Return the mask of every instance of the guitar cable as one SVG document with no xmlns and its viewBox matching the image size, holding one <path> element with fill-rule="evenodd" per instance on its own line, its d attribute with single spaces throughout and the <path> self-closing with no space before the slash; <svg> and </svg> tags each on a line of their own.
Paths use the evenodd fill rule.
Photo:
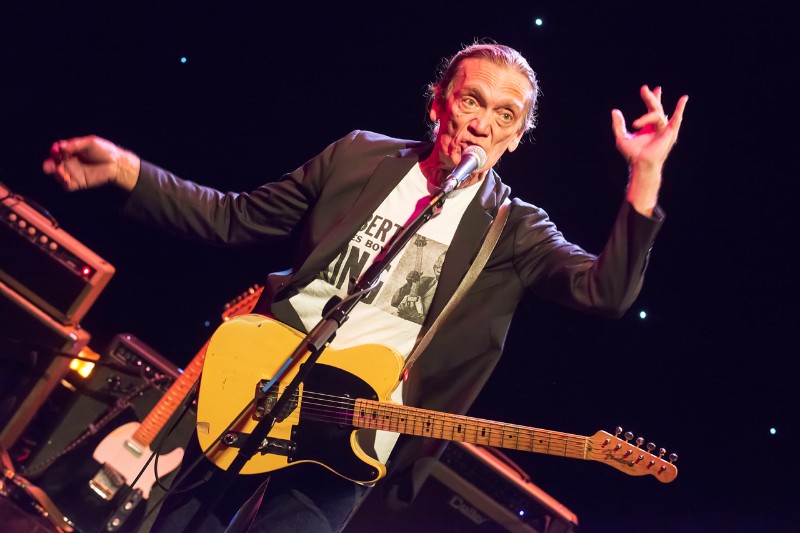
<svg viewBox="0 0 800 533">
<path fill-rule="evenodd" d="M 156 483 L 165 491 L 152 505 L 151 509 L 146 513 L 142 520 L 144 522 L 149 518 L 151 514 L 159 509 L 165 499 L 170 496 L 192 491 L 209 482 L 211 480 L 205 477 L 194 483 L 186 487 L 179 489 L 180 485 L 185 482 L 188 477 L 202 462 L 206 457 L 207 453 L 224 437 L 241 417 L 248 411 L 255 402 L 255 400 L 251 400 L 231 422 L 227 428 L 205 449 L 201 451 L 193 461 L 185 467 L 181 464 L 181 469 L 179 475 L 173 481 L 167 489 L 161 483 L 157 471 L 157 453 L 155 450 L 151 456 L 155 455 L 154 471 L 156 479 Z M 186 400 L 194 395 L 189 393 L 184 400 L 185 404 L 180 415 L 172 425 L 166 435 L 169 435 L 175 428 L 188 410 L 189 404 Z M 192 391 L 196 389 L 199 383 L 199 378 L 193 386 Z"/>
<path fill-rule="evenodd" d="M 166 376 L 151 380 L 147 380 L 124 397 L 118 399 L 112 408 L 107 410 L 101 417 L 94 422 L 90 423 L 87 430 L 66 446 L 59 452 L 53 456 L 30 467 L 24 467 L 20 469 L 26 476 L 34 478 L 57 460 L 76 448 L 86 440 L 97 433 L 126 409 L 132 405 L 133 400 L 143 392 L 158 382 L 166 379 Z"/>
</svg>

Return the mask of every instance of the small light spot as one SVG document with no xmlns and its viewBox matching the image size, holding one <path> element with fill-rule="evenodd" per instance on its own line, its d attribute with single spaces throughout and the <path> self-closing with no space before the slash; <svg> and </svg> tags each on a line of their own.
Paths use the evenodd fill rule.
<svg viewBox="0 0 800 533">
<path fill-rule="evenodd" d="M 187 58 L 184 56 L 183 55 L 180 59 L 180 61 L 183 65 L 184 64 L 187 62 Z"/>
<path fill-rule="evenodd" d="M 524 510 L 520 510 L 518 514 L 520 515 L 518 516 L 523 516 L 525 515 L 525 511 Z"/>
<path fill-rule="evenodd" d="M 534 21 L 535 25 L 541 27 L 543 24 L 543 20 L 540 18 L 536 18 Z"/>
<path fill-rule="evenodd" d="M 206 320 L 205 322 L 204 320 L 204 326 L 207 328 L 211 326 L 210 321 Z"/>
<path fill-rule="evenodd" d="M 644 319 L 648 316 L 647 315 L 646 311 L 642 310 L 639 314 L 640 319 Z"/>
<path fill-rule="evenodd" d="M 771 435 L 776 435 L 777 433 L 777 429 L 773 427 L 772 426 L 769 431 Z"/>
</svg>

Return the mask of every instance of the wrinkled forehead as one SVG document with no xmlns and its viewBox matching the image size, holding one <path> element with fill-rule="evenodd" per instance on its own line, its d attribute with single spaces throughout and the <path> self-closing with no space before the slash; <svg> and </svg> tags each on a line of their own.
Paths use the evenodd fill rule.
<svg viewBox="0 0 800 533">
<path fill-rule="evenodd" d="M 444 98 L 448 98 L 455 91 L 477 91 L 488 92 L 517 101 L 520 107 L 526 108 L 531 105 L 534 94 L 534 90 L 528 78 L 512 66 L 501 63 L 496 63 L 486 58 L 467 58 L 460 63 L 448 87 Z"/>
</svg>

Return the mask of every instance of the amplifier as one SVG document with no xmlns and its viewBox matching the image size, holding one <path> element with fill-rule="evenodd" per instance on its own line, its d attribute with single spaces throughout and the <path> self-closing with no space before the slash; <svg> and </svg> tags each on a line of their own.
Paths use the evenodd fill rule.
<svg viewBox="0 0 800 533">
<path fill-rule="evenodd" d="M 0 257 L 0 281 L 2 281 L 63 324 L 77 325 L 105 287 L 115 272 L 114 267 L 98 256 L 59 227 L 57 222 L 20 196 L 12 193 L 0 184 L 0 250 L 4 251 Z"/>
<path fill-rule="evenodd" d="M 77 355 L 90 339 L 90 335 L 84 330 L 59 323 L 9 287 L 0 280 L 0 372 L 0 448 L 10 449 L 69 370 L 70 358 L 62 355 Z"/>
<path fill-rule="evenodd" d="M 436 533 L 454 532 L 463 533 L 475 532 L 566 533 L 577 531 L 578 521 L 576 515 L 529 480 L 526 474 L 499 452 L 465 443 L 451 442 L 433 468 L 416 498 L 409 508 L 400 512 L 389 511 L 384 505 L 377 490 L 365 499 L 345 529 L 345 533 L 366 533 L 374 531 L 385 533 L 425 532 Z"/>
<path fill-rule="evenodd" d="M 107 424 L 111 427 L 116 427 L 128 421 L 142 421 L 180 374 L 177 367 L 134 335 L 123 333 L 115 336 L 105 351 L 106 357 L 100 360 L 115 366 L 96 366 L 88 378 L 83 378 L 74 372 L 70 372 L 60 389 L 56 391 L 55 401 L 50 403 L 39 418 L 36 431 L 30 431 L 25 435 L 29 441 L 35 444 L 35 450 L 22 465 L 28 476 L 36 477 L 40 470 L 40 466 L 48 464 L 80 436 L 119 400 L 128 396 L 148 381 L 153 383 L 132 400 L 130 410 Z"/>
</svg>

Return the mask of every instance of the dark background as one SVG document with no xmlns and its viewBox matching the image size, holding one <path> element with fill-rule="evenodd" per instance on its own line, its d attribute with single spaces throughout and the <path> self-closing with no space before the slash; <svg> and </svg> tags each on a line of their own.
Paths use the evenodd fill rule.
<svg viewBox="0 0 800 533">
<path fill-rule="evenodd" d="M 655 245 L 644 288 L 635 306 L 618 322 L 583 316 L 531 298 L 523 302 L 512 326 L 503 360 L 471 415 L 583 435 L 620 426 L 679 454 L 679 477 L 671 484 L 627 476 L 601 464 L 516 452 L 507 453 L 543 489 L 577 514 L 585 531 L 797 531 L 798 522 L 790 508 L 797 471 L 793 445 L 798 437 L 793 356 L 797 353 L 794 213 L 798 189 L 794 147 L 798 127 L 796 28 L 789 10 L 766 3 L 701 7 L 692 2 L 647 3 L 469 2 L 311 4 L 300 1 L 255 7 L 243 2 L 142 5 L 134 3 L 34 3 L 0 8 L 0 182 L 46 207 L 68 232 L 115 266 L 118 271 L 82 323 L 98 352 L 119 332 L 132 333 L 181 366 L 188 362 L 218 324 L 223 305 L 270 272 L 287 266 L 287 247 L 223 250 L 177 240 L 120 218 L 118 196 L 105 189 L 67 194 L 40 170 L 53 140 L 92 133 L 103 136 L 182 176 L 226 190 L 247 190 L 293 169 L 351 129 L 369 129 L 398 137 L 421 138 L 426 133 L 424 89 L 442 59 L 476 38 L 490 38 L 519 49 L 537 71 L 542 85 L 538 128 L 517 152 L 503 159 L 498 170 L 517 195 L 545 208 L 570 240 L 599 252 L 625 190 L 626 166 L 614 147 L 609 110 L 620 107 L 629 122 L 644 111 L 637 92 L 640 84 L 662 85 L 668 114 L 681 94 L 690 95 L 680 139 L 667 163 L 661 201 L 668 218 Z"/>
</svg>

